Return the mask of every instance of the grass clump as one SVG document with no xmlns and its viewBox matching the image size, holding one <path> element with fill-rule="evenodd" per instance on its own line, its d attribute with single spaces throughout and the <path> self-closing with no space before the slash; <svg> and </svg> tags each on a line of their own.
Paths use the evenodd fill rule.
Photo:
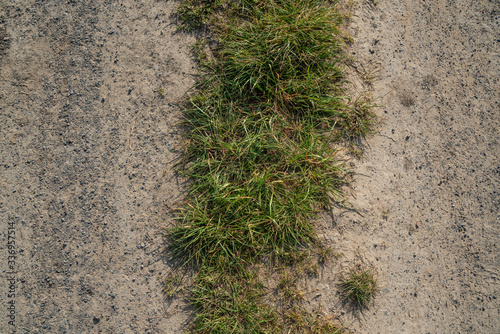
<svg viewBox="0 0 500 334">
<path fill-rule="evenodd" d="M 318 334 L 338 334 L 342 333 L 343 328 L 336 325 L 332 319 L 329 319 L 318 312 L 316 313 L 312 313 L 308 312 L 302 308 L 297 307 L 293 307 L 285 313 L 285 317 L 287 325 L 288 333 L 301 334 L 305 333 Z"/>
<path fill-rule="evenodd" d="M 204 266 L 199 272 L 191 289 L 190 301 L 196 307 L 197 313 L 192 330 L 197 333 L 274 333 L 281 331 L 278 314 L 275 309 L 263 302 L 265 290 L 263 285 L 255 273 L 250 271 L 241 271 L 237 273 L 229 274 L 211 267 Z"/>
<path fill-rule="evenodd" d="M 179 29 L 190 32 L 198 29 L 219 27 L 220 28 L 226 26 L 219 21 L 222 19 L 230 19 L 232 20 L 240 18 L 244 19 L 252 16 L 254 12 L 267 7 L 268 2 L 260 0 L 183 0 L 177 12 L 180 23 Z M 220 14 L 224 16 L 222 18 Z"/>
<path fill-rule="evenodd" d="M 175 297 L 179 292 L 183 288 L 179 288 L 182 282 L 182 278 L 181 274 L 177 273 L 173 273 L 169 275 L 164 279 L 164 290 L 163 290 L 166 296 L 166 297 L 170 299 Z"/>
<path fill-rule="evenodd" d="M 366 308 L 373 298 L 378 289 L 377 281 L 375 275 L 374 271 L 371 269 L 362 269 L 358 268 L 350 271 L 346 280 L 341 283 L 341 288 L 345 298 L 349 300 L 355 304 L 355 306 L 362 308 Z"/>
<path fill-rule="evenodd" d="M 297 284 L 299 280 L 299 276 L 294 273 L 288 271 L 284 271 L 281 275 L 277 287 L 278 293 L 283 297 L 287 299 L 296 300 L 302 300 L 304 293 L 297 288 Z"/>
<path fill-rule="evenodd" d="M 225 91 L 233 97 L 236 96 L 243 101 L 260 103 L 265 102 L 274 110 L 302 116 L 309 115 L 318 117 L 338 114 L 339 100 L 335 93 L 338 89 L 341 73 L 338 63 L 343 57 L 341 50 L 343 44 L 338 26 L 341 20 L 340 15 L 315 1 L 284 1 L 280 4 L 270 5 L 270 9 L 262 14 L 259 18 L 247 21 L 243 24 L 229 27 L 222 36 L 223 46 L 220 51 L 220 64 L 224 73 Z"/>
<path fill-rule="evenodd" d="M 304 260 L 306 250 L 313 250 L 323 262 L 330 252 L 318 242 L 311 220 L 321 210 L 344 198 L 340 187 L 344 184 L 345 166 L 337 160 L 335 144 L 343 138 L 356 139 L 369 133 L 373 117 L 369 101 L 350 102 L 343 89 L 344 36 L 340 29 L 342 17 L 330 2 L 317 0 L 237 0 L 186 0 L 180 5 L 179 16 L 189 30 L 209 25 L 215 34 L 215 46 L 208 57 L 203 54 L 208 44 L 198 43 L 194 48 L 203 72 L 196 92 L 185 105 L 186 146 L 179 172 L 190 179 L 189 193 L 185 204 L 177 213 L 178 224 L 167 231 L 172 255 L 183 263 L 192 265 L 198 270 L 188 297 L 198 312 L 192 329 L 196 333 L 334 333 L 339 328 L 328 321 L 320 321 L 300 308 L 302 294 L 297 288 L 298 278 L 288 271 L 282 272 L 276 288 L 279 296 L 291 304 L 278 313 L 266 300 L 266 289 L 256 273 L 248 269 L 264 257 L 290 267 L 300 262 L 302 271 L 310 276 L 317 275 L 318 267 Z M 176 281 L 167 282 L 169 292 Z"/>
<path fill-rule="evenodd" d="M 174 253 L 180 256 L 187 255 L 199 262 L 219 262 L 219 258 L 251 261 L 254 257 L 264 253 L 280 253 L 292 251 L 303 245 L 312 244 L 315 239 L 314 230 L 309 221 L 321 206 L 329 205 L 330 196 L 341 196 L 338 187 L 342 182 L 339 176 L 342 171 L 338 162 L 334 160 L 335 150 L 328 148 L 319 136 L 312 135 L 307 128 L 301 130 L 291 124 L 285 124 L 272 114 L 230 111 L 226 117 L 219 115 L 199 121 L 207 116 L 204 112 L 209 108 L 197 108 L 190 119 L 205 124 L 203 128 L 198 127 L 186 155 L 191 160 L 185 172 L 192 180 L 192 197 L 183 214 L 185 224 L 170 230 Z M 300 141 L 292 141 L 289 137 L 294 137 Z"/>
</svg>

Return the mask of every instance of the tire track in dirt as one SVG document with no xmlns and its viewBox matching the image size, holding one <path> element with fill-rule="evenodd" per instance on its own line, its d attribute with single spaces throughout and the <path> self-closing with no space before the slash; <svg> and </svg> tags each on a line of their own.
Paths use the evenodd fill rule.
<svg viewBox="0 0 500 334">
<path fill-rule="evenodd" d="M 176 4 L 152 1 L 59 2 L 3 1 L 0 6 L 2 45 L 0 68 L 0 131 L 3 139 L 0 143 L 1 161 L 0 215 L 2 227 L 2 259 L 7 259 L 6 232 L 8 222 L 15 226 L 18 256 L 16 262 L 16 332 L 37 333 L 156 333 L 175 333 L 187 315 L 182 313 L 166 318 L 175 307 L 164 302 L 158 277 L 169 268 L 164 259 L 160 220 L 166 203 L 174 203 L 180 196 L 179 185 L 170 172 L 176 157 L 172 150 L 179 139 L 175 125 L 179 112 L 175 103 L 193 83 L 191 62 L 188 54 L 191 38 L 177 33 L 171 16 Z M 0 331 L 6 333 L 13 328 L 6 321 L 7 294 L 2 284 Z M 0 265 L 5 277 L 7 262 L 2 260 Z M 165 92 L 164 99 L 157 94 L 160 86 Z"/>
</svg>

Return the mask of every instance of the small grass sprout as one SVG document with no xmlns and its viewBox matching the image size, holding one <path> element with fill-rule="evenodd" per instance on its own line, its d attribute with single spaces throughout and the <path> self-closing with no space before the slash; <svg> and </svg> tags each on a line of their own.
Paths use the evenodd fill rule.
<svg viewBox="0 0 500 334">
<path fill-rule="evenodd" d="M 278 291 L 280 295 L 287 299 L 296 300 L 300 300 L 304 297 L 304 292 L 300 291 L 297 286 L 299 280 L 299 276 L 294 273 L 286 271 L 280 275 L 280 279 L 277 286 Z"/>
<path fill-rule="evenodd" d="M 178 293 L 182 291 L 184 289 L 181 287 L 182 281 L 182 275 L 178 273 L 172 273 L 168 274 L 167 277 L 166 277 L 163 282 L 164 286 L 164 292 L 167 298 L 172 298 L 176 297 Z"/>
<path fill-rule="evenodd" d="M 285 312 L 285 318 L 288 325 L 288 333 L 301 334 L 338 334 L 343 333 L 343 328 L 335 324 L 333 320 L 326 317 L 319 311 L 311 313 L 302 308 L 297 306 L 294 306 Z"/>
<path fill-rule="evenodd" d="M 160 87 L 158 90 L 158 95 L 159 93 L 160 98 L 165 98 L 166 94 L 164 88 Z"/>
<path fill-rule="evenodd" d="M 349 272 L 346 280 L 341 283 L 341 289 L 345 298 L 350 301 L 356 306 L 360 308 L 366 308 L 371 301 L 378 290 L 378 285 L 374 270 L 372 269 L 365 269 L 357 268 Z"/>
</svg>

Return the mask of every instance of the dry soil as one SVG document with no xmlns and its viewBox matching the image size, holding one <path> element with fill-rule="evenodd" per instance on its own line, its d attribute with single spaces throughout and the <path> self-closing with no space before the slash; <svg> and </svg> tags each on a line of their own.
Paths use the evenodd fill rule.
<svg viewBox="0 0 500 334">
<path fill-rule="evenodd" d="M 357 176 L 352 188 L 351 200 L 360 213 L 338 210 L 332 217 L 324 217 L 322 233 L 341 256 L 337 263 L 325 269 L 321 280 L 310 285 L 311 296 L 322 295 L 316 299 L 323 308 L 335 313 L 357 333 L 500 333 L 499 248 L 499 166 L 500 28 L 500 1 L 470 0 L 451 1 L 439 0 L 382 0 L 378 1 L 364 1 L 354 14 L 352 26 L 355 43 L 350 52 L 359 60 L 355 64 L 356 74 L 367 79 L 355 81 L 351 90 L 361 92 L 370 89 L 383 107 L 378 110 L 382 120 L 379 134 L 368 140 L 365 158 L 361 161 L 354 161 Z M 347 310 L 338 295 L 339 271 L 345 271 L 360 263 L 377 268 L 381 290 L 369 310 L 360 312 Z"/>
</svg>

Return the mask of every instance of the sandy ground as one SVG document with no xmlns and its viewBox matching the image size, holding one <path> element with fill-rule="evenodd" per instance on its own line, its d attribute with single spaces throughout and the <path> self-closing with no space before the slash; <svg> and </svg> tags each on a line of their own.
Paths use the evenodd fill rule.
<svg viewBox="0 0 500 334">
<path fill-rule="evenodd" d="M 181 200 L 181 184 L 172 176 L 179 136 L 175 123 L 180 114 L 176 102 L 194 84 L 193 64 L 188 52 L 194 37 L 175 32 L 175 21 L 170 17 L 178 3 L 170 1 L 68 1 L 0 0 L 0 225 L 2 233 L 0 248 L 0 333 L 40 333 L 180 333 L 191 313 L 164 300 L 158 278 L 169 270 L 160 229 L 166 207 Z M 341 258 L 322 270 L 321 278 L 306 283 L 310 306 L 337 315 L 357 333 L 497 333 L 500 329 L 498 223 L 499 201 L 499 61 L 500 5 L 497 1 L 379 0 L 377 7 L 367 0 L 356 10 L 352 26 L 356 42 L 351 51 L 359 60 L 355 65 L 360 75 L 374 75 L 373 86 L 359 80 L 354 83 L 352 90 L 372 90 L 384 107 L 377 110 L 383 119 L 379 134 L 370 140 L 364 160 L 352 162 L 359 174 L 352 188 L 352 200 L 362 215 L 340 210 L 320 221 L 320 232 L 335 247 Z M 354 313 L 340 301 L 338 291 L 339 273 L 358 262 L 377 267 L 382 288 L 370 310 Z"/>
<path fill-rule="evenodd" d="M 374 74 L 373 93 L 384 107 L 378 110 L 383 119 L 379 135 L 369 140 L 365 160 L 355 163 L 358 174 L 352 190 L 352 201 L 362 215 L 338 210 L 333 221 L 325 216 L 323 233 L 343 256 L 338 263 L 324 270 L 322 280 L 311 285 L 323 307 L 338 315 L 358 333 L 500 333 L 499 248 L 499 161 L 500 35 L 500 5 L 499 1 L 381 0 L 376 7 L 366 0 L 356 12 L 352 25 L 356 42 L 351 51 L 359 61 L 356 65 L 360 74 L 369 73 Z M 336 288 L 339 270 L 349 268 L 358 261 L 378 268 L 381 290 L 373 306 L 362 314 L 349 312 L 340 304 Z M 354 86 L 358 91 L 369 90 L 370 86 L 359 81 Z"/>
<path fill-rule="evenodd" d="M 192 64 L 188 54 L 192 38 L 176 33 L 171 17 L 177 3 L 160 1 L 0 1 L 0 27 L 2 55 L 0 62 L 0 183 L 1 254 L 0 333 L 8 333 L 14 326 L 19 333 L 171 333 L 180 320 L 165 317 L 165 304 L 158 278 L 168 267 L 162 254 L 164 248 L 160 228 L 165 206 L 179 200 L 179 187 L 171 173 L 176 156 L 171 151 L 179 141 L 175 124 L 179 111 L 175 104 L 194 82 Z M 14 227 L 17 257 L 13 270 L 8 267 L 8 226 Z M 16 279 L 15 298 L 8 298 L 8 285 L 3 283 L 12 276 Z M 8 304 L 15 301 L 15 326 L 8 324 Z M 164 90 L 165 99 L 157 92 L 161 86 Z"/>
</svg>

